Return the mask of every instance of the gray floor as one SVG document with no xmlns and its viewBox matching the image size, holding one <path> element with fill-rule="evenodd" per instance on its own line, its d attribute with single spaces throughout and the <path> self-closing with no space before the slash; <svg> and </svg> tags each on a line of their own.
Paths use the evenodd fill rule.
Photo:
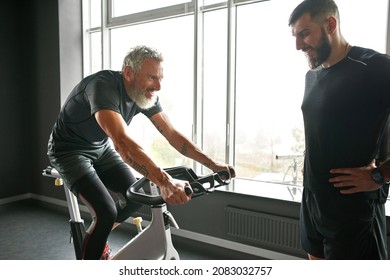
<svg viewBox="0 0 390 280">
<path fill-rule="evenodd" d="M 0 260 L 75 260 L 75 255 L 73 249 L 73 244 L 69 243 L 70 235 L 69 217 L 66 209 L 61 207 L 44 204 L 35 200 L 25 200 L 0 206 Z M 210 260 L 233 259 L 253 259 L 253 256 L 249 256 L 238 252 L 233 252 L 229 250 L 212 248 L 208 245 L 197 242 L 176 238 L 174 244 L 182 260 Z M 132 225 L 125 224 L 114 230 L 109 237 L 109 243 L 114 253 L 127 242 L 134 233 L 128 228 Z"/>
</svg>

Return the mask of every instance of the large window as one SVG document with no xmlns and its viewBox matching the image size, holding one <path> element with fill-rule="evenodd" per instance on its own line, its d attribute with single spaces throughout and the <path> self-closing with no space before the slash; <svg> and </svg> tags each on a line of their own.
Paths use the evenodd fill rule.
<svg viewBox="0 0 390 280">
<path fill-rule="evenodd" d="M 202 64 L 202 77 L 203 84 L 201 93 L 203 102 L 203 149 L 212 157 L 221 162 L 225 161 L 226 144 L 227 92 L 227 55 L 228 51 L 227 44 L 227 22 L 228 18 L 227 9 L 223 8 L 215 11 L 205 12 L 203 17 L 204 21 Z"/>
<path fill-rule="evenodd" d="M 146 45 L 158 49 L 164 56 L 163 68 L 164 74 L 159 95 L 164 110 L 168 112 L 171 120 L 178 129 L 188 137 L 191 138 L 192 133 L 193 113 L 193 71 L 194 67 L 193 50 L 193 20 L 191 16 L 183 16 L 168 20 L 156 21 L 134 26 L 113 29 L 111 32 L 111 60 L 113 69 L 121 69 L 123 59 L 132 46 L 139 45 Z M 163 166 L 168 166 L 190 164 L 187 158 L 182 157 L 177 151 L 171 148 L 167 142 L 147 119 L 140 116 L 134 119 L 129 128 L 133 133 L 134 137 L 143 146 L 147 148 L 151 154 L 153 159 Z"/>
<path fill-rule="evenodd" d="M 238 177 L 231 186 L 232 190 L 258 192 L 267 196 L 296 200 L 300 199 L 301 178 L 300 171 L 304 146 L 303 124 L 300 107 L 304 88 L 304 77 L 308 67 L 304 55 L 295 49 L 295 41 L 288 26 L 288 18 L 293 9 L 302 0 L 276 0 L 262 1 L 232 0 L 228 1 L 214 0 L 195 1 L 177 0 L 162 1 L 84 0 L 85 28 L 85 75 L 107 68 L 120 71 L 123 58 L 132 46 L 142 44 L 157 48 L 164 56 L 164 78 L 160 95 L 163 107 L 175 125 L 213 158 L 235 165 Z M 388 0 L 360 0 L 348 1 L 338 0 L 343 34 L 351 44 L 375 49 L 386 53 L 388 9 Z M 129 127 L 135 137 L 161 166 L 171 166 L 183 164 L 193 165 L 198 171 L 207 172 L 198 165 L 188 160 L 171 148 L 145 117 L 136 117 Z"/>
<path fill-rule="evenodd" d="M 288 16 L 294 6 L 291 2 L 287 6 L 285 1 L 268 1 L 237 7 L 236 74 L 236 138 L 235 153 L 237 172 L 246 178 L 265 181 L 292 182 L 293 172 L 286 174 L 289 164 L 295 159 L 300 160 L 304 147 L 303 129 L 300 105 L 302 98 L 304 82 L 304 77 L 307 67 L 304 56 L 296 51 L 290 28 L 287 25 Z"/>
</svg>

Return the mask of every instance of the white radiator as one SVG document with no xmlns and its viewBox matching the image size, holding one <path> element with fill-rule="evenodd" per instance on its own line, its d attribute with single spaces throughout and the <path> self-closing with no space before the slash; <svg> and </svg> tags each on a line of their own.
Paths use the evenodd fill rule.
<svg viewBox="0 0 390 280">
<path fill-rule="evenodd" d="M 230 239 L 234 239 L 261 247 L 274 250 L 278 249 L 284 252 L 302 254 L 303 251 L 300 245 L 299 232 L 299 221 L 295 219 L 242 209 L 229 206 L 225 208 L 226 214 L 226 234 Z"/>
</svg>

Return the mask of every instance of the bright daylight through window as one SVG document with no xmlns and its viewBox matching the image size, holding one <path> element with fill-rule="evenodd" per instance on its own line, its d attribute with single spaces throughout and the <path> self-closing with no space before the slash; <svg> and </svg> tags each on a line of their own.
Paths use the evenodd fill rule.
<svg viewBox="0 0 390 280">
<path fill-rule="evenodd" d="M 177 127 L 215 159 L 235 165 L 238 177 L 230 187 L 234 191 L 247 192 L 282 199 L 300 201 L 302 180 L 301 169 L 304 147 L 304 137 L 301 110 L 305 74 L 309 68 L 303 54 L 295 49 L 295 41 L 287 24 L 290 13 L 301 0 L 237 1 L 222 1 L 214 0 L 194 1 L 186 0 L 153 1 L 101 0 L 84 0 L 85 29 L 85 75 L 106 68 L 120 70 L 123 58 L 132 46 L 141 44 L 156 48 L 164 54 L 164 77 L 159 95 L 164 109 Z M 386 53 L 386 34 L 388 7 L 388 0 L 356 0 L 352 1 L 338 0 L 344 34 L 351 44 L 372 48 Z M 128 129 L 136 131 L 133 135 L 161 166 L 194 165 L 168 145 L 146 118 L 136 117 Z"/>
</svg>

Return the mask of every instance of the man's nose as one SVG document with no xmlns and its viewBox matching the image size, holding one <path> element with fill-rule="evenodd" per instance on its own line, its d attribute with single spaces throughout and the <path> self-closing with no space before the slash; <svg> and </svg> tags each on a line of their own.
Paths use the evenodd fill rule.
<svg viewBox="0 0 390 280">
<path fill-rule="evenodd" d="M 304 44 L 303 45 L 303 40 L 301 38 L 297 37 L 296 37 L 296 48 L 297 50 L 301 50 L 302 49 Z"/>
<path fill-rule="evenodd" d="M 156 91 L 159 91 L 161 88 L 161 80 L 157 79 L 156 79 L 153 86 Z"/>
</svg>

